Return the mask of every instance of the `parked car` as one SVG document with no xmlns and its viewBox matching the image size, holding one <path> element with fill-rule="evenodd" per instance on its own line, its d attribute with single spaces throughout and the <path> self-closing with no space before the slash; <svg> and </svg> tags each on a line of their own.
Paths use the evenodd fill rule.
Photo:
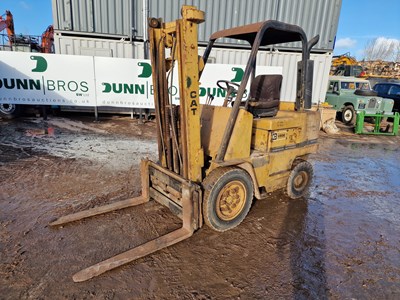
<svg viewBox="0 0 400 300">
<path fill-rule="evenodd" d="M 338 76 L 331 76 L 329 79 L 328 88 L 325 101 L 331 105 L 338 111 L 343 123 L 348 124 L 354 124 L 356 119 L 356 113 L 359 111 L 366 111 L 367 114 L 384 113 L 391 113 L 393 108 L 394 101 L 391 99 L 385 99 L 378 96 L 376 92 L 372 90 L 369 81 L 361 78 Z"/>
<path fill-rule="evenodd" d="M 393 112 L 400 112 L 400 82 L 394 83 L 396 82 L 391 82 L 385 83 L 387 82 L 383 83 L 379 83 L 375 84 L 373 90 L 377 92 L 378 96 L 386 98 L 394 99 L 394 103 Z"/>
</svg>

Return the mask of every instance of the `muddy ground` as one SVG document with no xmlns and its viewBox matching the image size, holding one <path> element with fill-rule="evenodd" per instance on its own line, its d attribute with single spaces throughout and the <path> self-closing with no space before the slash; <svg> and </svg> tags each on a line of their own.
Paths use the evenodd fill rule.
<svg viewBox="0 0 400 300">
<path fill-rule="evenodd" d="M 155 122 L 144 123 L 124 117 L 103 118 L 100 122 L 93 122 L 93 118 L 72 115 L 61 117 L 50 116 L 48 121 L 30 117 L 10 121 L 0 120 L 0 299 L 328 299 L 400 299 L 400 137 L 355 136 L 345 127 L 340 135 L 329 136 L 321 132 L 319 153 L 311 157 L 315 175 L 310 197 L 292 202 L 280 191 L 263 200 L 255 202 L 248 216 L 240 226 L 228 232 L 218 233 L 204 227 L 187 240 L 83 283 L 73 283 L 71 276 L 81 269 L 179 227 L 179 220 L 165 208 L 153 202 L 140 206 L 66 225 L 61 228 L 51 228 L 47 224 L 57 217 L 98 205 L 112 202 L 140 194 L 139 162 L 142 157 L 156 158 Z"/>
</svg>

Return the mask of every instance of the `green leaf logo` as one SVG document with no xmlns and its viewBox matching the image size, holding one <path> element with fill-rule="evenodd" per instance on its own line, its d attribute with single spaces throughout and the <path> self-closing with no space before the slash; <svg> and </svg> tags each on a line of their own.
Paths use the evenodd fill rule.
<svg viewBox="0 0 400 300">
<path fill-rule="evenodd" d="M 141 74 L 137 77 L 142 78 L 148 78 L 150 77 L 152 73 L 152 69 L 150 64 L 144 62 L 140 62 L 139 61 L 138 66 L 141 66 L 143 68 Z"/>
<path fill-rule="evenodd" d="M 36 66 L 33 70 L 32 68 L 32 72 L 45 72 L 47 69 L 47 63 L 46 59 L 40 56 L 31 56 L 30 59 L 36 61 Z"/>
<path fill-rule="evenodd" d="M 235 77 L 230 81 L 233 82 L 241 82 L 242 79 L 244 74 L 244 70 L 242 68 L 234 67 L 233 66 L 232 71 L 236 72 L 235 73 Z"/>
</svg>

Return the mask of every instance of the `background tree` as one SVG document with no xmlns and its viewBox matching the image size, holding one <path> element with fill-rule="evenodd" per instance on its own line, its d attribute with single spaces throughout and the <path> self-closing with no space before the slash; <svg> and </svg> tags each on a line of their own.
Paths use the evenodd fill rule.
<svg viewBox="0 0 400 300">
<path fill-rule="evenodd" d="M 381 61 L 400 62 L 400 41 L 396 39 L 388 39 L 383 37 L 379 37 L 368 41 L 365 47 L 364 52 L 364 60 L 368 61 L 383 60 Z"/>
</svg>

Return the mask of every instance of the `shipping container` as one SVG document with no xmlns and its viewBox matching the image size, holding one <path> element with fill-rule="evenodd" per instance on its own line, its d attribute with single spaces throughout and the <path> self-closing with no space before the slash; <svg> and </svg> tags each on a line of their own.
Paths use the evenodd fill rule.
<svg viewBox="0 0 400 300">
<path fill-rule="evenodd" d="M 55 52 L 58 54 L 81 55 L 126 58 L 142 58 L 144 54 L 143 46 L 143 42 L 130 42 L 129 40 L 121 39 L 115 39 L 94 37 L 74 36 L 66 36 L 55 32 L 54 39 Z"/>
<path fill-rule="evenodd" d="M 74 32 L 77 34 L 85 34 L 98 33 L 113 36 L 130 36 L 132 32 L 133 12 L 137 9 L 132 5 L 137 1 L 129 0 L 115 0 L 111 1 L 105 0 L 52 0 L 53 17 L 54 29 L 70 32 Z"/>
<path fill-rule="evenodd" d="M 171 0 L 167 1 L 151 0 L 52 0 L 54 24 L 55 31 L 63 35 L 85 36 L 107 38 L 124 38 L 130 41 L 144 41 L 147 31 L 147 16 L 160 18 L 167 22 L 180 18 L 180 10 L 183 4 L 193 5 L 206 12 L 206 22 L 199 27 L 199 43 L 205 45 L 212 33 L 219 30 L 272 19 L 302 26 L 309 39 L 319 33 L 320 40 L 313 50 L 319 52 L 328 52 L 333 50 L 341 6 L 341 0 Z M 278 49 L 299 49 L 299 43 L 284 44 Z M 226 39 L 219 43 L 231 47 L 239 47 L 244 46 Z"/>
</svg>

